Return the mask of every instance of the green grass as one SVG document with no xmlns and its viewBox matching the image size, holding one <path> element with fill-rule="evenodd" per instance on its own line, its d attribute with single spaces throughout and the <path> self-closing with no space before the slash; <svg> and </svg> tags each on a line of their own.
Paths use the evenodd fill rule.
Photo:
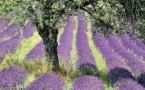
<svg viewBox="0 0 145 90">
<path fill-rule="evenodd" d="M 88 43 L 91 50 L 92 54 L 93 55 L 96 62 L 96 64 L 98 68 L 99 71 L 102 72 L 106 73 L 107 75 L 107 68 L 105 60 L 104 61 L 103 57 L 98 48 L 97 49 L 92 39 L 91 26 L 91 21 L 89 20 L 87 20 L 87 31 L 88 29 L 87 33 Z"/>
<path fill-rule="evenodd" d="M 20 60 L 23 60 L 24 59 L 26 54 L 28 54 L 31 49 L 35 47 L 38 43 L 40 43 L 42 39 L 41 38 L 38 34 L 37 32 L 34 32 L 33 36 L 28 39 L 24 40 L 21 41 L 21 45 L 20 46 L 16 51 L 14 54 L 15 55 L 17 55 Z"/>
<path fill-rule="evenodd" d="M 16 63 L 20 63 L 24 60 L 25 56 L 29 53 L 29 51 L 37 45 L 41 40 L 41 39 L 37 32 L 34 32 L 33 36 L 28 39 L 22 40 L 19 47 L 18 47 L 14 53 L 8 53 L 0 64 L 0 70 L 1 70 L 6 67 L 8 67 L 8 66 L 13 64 Z"/>
<path fill-rule="evenodd" d="M 34 74 L 29 74 L 26 78 L 23 84 L 24 88 L 28 87 L 30 84 L 31 83 L 35 80 L 36 80 L 36 78 Z"/>
<path fill-rule="evenodd" d="M 65 26 L 59 29 L 58 37 L 57 40 L 59 46 L 60 43 L 60 39 L 64 31 L 64 27 L 67 25 L 65 24 L 62 25 Z"/>
<path fill-rule="evenodd" d="M 88 15 L 86 12 L 85 15 L 87 18 L 87 28 L 88 32 L 87 30 L 87 35 L 89 46 L 91 50 L 92 54 L 94 57 L 96 64 L 97 68 L 98 68 L 101 80 L 103 80 L 105 86 L 105 90 L 113 90 L 113 88 L 111 87 L 109 78 L 107 74 L 107 68 L 105 60 L 104 61 L 103 57 L 98 48 L 97 49 L 92 39 L 91 25 L 91 21 L 92 20 L 88 19 Z"/>
<path fill-rule="evenodd" d="M 24 62 L 19 65 L 19 66 L 23 68 L 27 71 L 28 75 L 26 79 L 23 84 L 24 84 L 25 88 L 26 87 L 38 77 L 43 74 L 47 72 L 51 71 L 51 66 L 48 66 L 48 64 L 46 60 L 40 60 L 42 61 L 38 60 L 39 61 L 35 60 L 37 61 L 22 61 Z"/>
<path fill-rule="evenodd" d="M 75 24 L 76 22 L 75 26 L 75 30 L 74 28 L 73 33 L 72 46 L 71 57 L 71 61 L 73 69 L 73 71 L 76 70 L 76 61 L 78 57 L 77 55 L 76 42 L 76 37 L 77 33 L 78 29 L 77 31 L 78 27 L 78 19 L 77 21 L 78 17 L 77 16 L 73 17 L 75 18 Z"/>
</svg>

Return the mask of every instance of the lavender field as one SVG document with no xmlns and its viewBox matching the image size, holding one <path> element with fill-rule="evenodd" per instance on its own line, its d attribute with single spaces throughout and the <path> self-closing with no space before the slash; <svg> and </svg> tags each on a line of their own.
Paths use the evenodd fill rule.
<svg viewBox="0 0 145 90">
<path fill-rule="evenodd" d="M 20 28 L 20 25 L 18 24 L 7 22 L 3 19 L 0 19 L 0 90 L 145 90 L 145 44 L 141 40 L 141 39 L 136 36 L 131 36 L 128 34 L 114 34 L 116 35 L 111 34 L 106 38 L 103 34 L 99 33 L 94 34 L 92 33 L 93 29 L 94 29 L 90 18 L 87 13 L 83 13 L 79 12 L 77 16 L 73 15 L 68 16 L 67 22 L 61 21 L 61 28 L 59 28 L 58 41 L 59 44 L 57 49 L 60 63 L 61 71 L 57 73 L 51 71 L 51 67 L 46 63 L 48 63 L 45 58 L 45 52 L 43 42 L 37 31 L 35 26 L 33 26 L 32 21 L 28 20 L 25 22 L 25 26 Z"/>
</svg>

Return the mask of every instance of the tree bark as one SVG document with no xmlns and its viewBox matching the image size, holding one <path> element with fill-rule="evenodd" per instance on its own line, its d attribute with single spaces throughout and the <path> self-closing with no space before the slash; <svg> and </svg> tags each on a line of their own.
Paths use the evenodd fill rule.
<svg viewBox="0 0 145 90">
<path fill-rule="evenodd" d="M 43 43 L 45 46 L 46 59 L 48 62 L 48 64 L 52 65 L 52 70 L 55 71 L 59 71 L 60 69 L 58 57 L 57 48 L 58 44 L 57 40 L 58 30 L 56 29 L 45 28 L 44 26 L 43 30 L 38 30 L 39 34 L 41 37 L 43 41 Z"/>
</svg>

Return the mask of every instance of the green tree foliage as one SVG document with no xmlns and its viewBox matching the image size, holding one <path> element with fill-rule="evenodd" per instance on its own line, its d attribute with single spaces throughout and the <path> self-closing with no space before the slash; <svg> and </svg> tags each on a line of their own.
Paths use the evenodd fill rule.
<svg viewBox="0 0 145 90">
<path fill-rule="evenodd" d="M 58 24 L 60 18 L 63 18 L 65 21 L 68 14 L 76 14 L 77 9 L 80 9 L 84 11 L 89 13 L 92 18 L 93 23 L 94 21 L 94 25 L 97 29 L 96 33 L 97 32 L 100 32 L 105 34 L 106 35 L 110 34 L 111 33 L 120 33 L 129 32 L 130 34 L 135 33 L 139 36 L 143 38 L 145 37 L 142 33 L 145 32 L 144 28 L 145 16 L 145 1 L 143 0 L 8 0 L 10 1 L 5 0 L 1 0 L 0 3 L 1 8 L 0 9 L 0 13 L 1 13 L 0 17 L 4 17 L 4 15 L 11 11 L 15 11 L 15 13 L 12 17 L 17 17 L 16 22 L 22 24 L 20 25 L 24 25 L 24 21 L 27 19 L 31 19 L 36 27 L 40 36 L 42 37 L 45 47 L 46 52 L 46 56 L 49 62 L 52 63 L 53 69 L 54 70 L 59 70 L 59 65 L 57 53 L 57 44 Z M 131 29 L 130 31 L 128 25 L 134 28 Z"/>
</svg>

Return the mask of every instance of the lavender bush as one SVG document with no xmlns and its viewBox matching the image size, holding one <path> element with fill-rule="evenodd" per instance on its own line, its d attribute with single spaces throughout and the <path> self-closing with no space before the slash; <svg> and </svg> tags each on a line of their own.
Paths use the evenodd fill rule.
<svg viewBox="0 0 145 90">
<path fill-rule="evenodd" d="M 105 58 L 108 71 L 109 73 L 110 70 L 115 68 L 118 67 L 126 69 L 126 67 L 122 61 L 121 60 L 120 56 L 111 49 L 111 48 L 103 37 L 104 36 L 102 36 L 98 34 L 96 34 L 93 38 L 94 43 L 96 47 L 98 47 L 104 58 Z"/>
<path fill-rule="evenodd" d="M 124 34 L 120 36 L 121 39 L 123 44 L 125 47 L 130 49 L 134 51 L 134 53 L 138 55 L 138 56 L 142 56 L 144 60 L 145 58 L 145 51 L 140 48 L 133 42 L 129 36 L 130 35 Z"/>
<path fill-rule="evenodd" d="M 76 64 L 77 68 L 81 66 L 83 64 L 87 64 L 87 63 L 92 65 L 95 66 L 96 66 L 95 63 L 95 61 L 93 57 L 90 49 L 88 44 L 86 32 L 87 30 L 87 24 L 85 19 L 81 13 L 79 16 L 78 14 L 78 23 L 79 21 L 78 29 L 77 38 L 76 36 L 77 40 L 76 43 L 78 55 L 78 61 L 77 59 Z"/>
<path fill-rule="evenodd" d="M 60 58 L 61 59 L 65 60 L 65 61 L 68 65 L 70 62 L 70 53 L 72 49 L 71 45 L 72 47 L 71 41 L 72 43 L 72 36 L 73 38 L 72 34 L 73 36 L 73 31 L 75 27 L 75 25 L 74 16 L 70 16 L 69 15 L 68 20 L 66 27 L 64 28 L 64 32 L 61 37 L 60 40 L 60 44 L 57 49 L 58 50 L 58 54 Z"/>
<path fill-rule="evenodd" d="M 35 27 L 33 26 L 32 21 L 29 20 L 29 21 L 25 27 L 23 29 L 22 34 L 23 32 L 22 37 L 24 38 L 28 38 L 32 36 L 34 31 L 35 31 Z"/>
<path fill-rule="evenodd" d="M 3 28 L 4 30 L 4 28 L 7 24 L 4 19 L 0 19 L 0 32 Z"/>
<path fill-rule="evenodd" d="M 39 77 L 26 88 L 25 90 L 63 90 L 63 89 L 65 82 L 64 81 L 60 76 L 53 72 L 49 72 L 51 73 L 46 73 Z"/>
<path fill-rule="evenodd" d="M 41 60 L 45 58 L 45 51 L 43 43 L 43 41 L 42 41 L 36 45 L 30 52 L 26 55 L 25 60 L 29 60 L 36 59 Z"/>
<path fill-rule="evenodd" d="M 6 68 L 1 71 L 0 72 L 0 88 L 4 90 L 10 90 L 11 88 L 16 86 L 17 85 L 23 84 L 24 80 L 25 80 L 27 75 L 24 69 L 21 68 L 17 66 L 11 66 L 8 68 Z"/>
<path fill-rule="evenodd" d="M 135 37 L 131 39 L 136 43 L 136 44 L 138 47 L 144 50 L 145 50 L 145 45 L 141 40 L 141 39 L 135 36 L 133 36 Z"/>
<path fill-rule="evenodd" d="M 20 32 L 16 30 L 21 26 L 17 24 L 13 24 L 11 25 L 7 28 L 7 29 L 0 33 L 0 38 L 4 38 L 5 36 L 12 37 L 17 33 Z"/>
<path fill-rule="evenodd" d="M 142 86 L 135 81 L 131 79 L 122 79 L 122 80 L 117 82 L 113 85 L 115 89 L 122 90 L 145 90 L 145 88 L 142 87 L 144 86 Z"/>
<path fill-rule="evenodd" d="M 74 79 L 73 85 L 73 89 L 71 90 L 105 90 L 104 87 L 104 86 L 101 80 L 99 80 L 99 78 L 92 76 L 82 76 L 80 77 L 75 80 Z"/>
<path fill-rule="evenodd" d="M 18 34 L 14 37 L 8 40 L 4 41 L 0 43 L 0 60 L 2 60 L 4 58 L 5 54 L 9 53 L 13 53 L 20 43 L 20 33 Z"/>
<path fill-rule="evenodd" d="M 125 58 L 126 62 L 126 64 L 130 67 L 132 71 L 135 75 L 139 75 L 141 73 L 145 72 L 145 68 L 144 64 L 139 61 L 137 57 L 134 56 L 134 55 L 127 51 L 127 49 L 121 45 L 115 36 L 109 36 L 108 39 L 109 44 L 114 50 L 116 52 L 120 55 L 121 55 L 122 58 Z"/>
</svg>

